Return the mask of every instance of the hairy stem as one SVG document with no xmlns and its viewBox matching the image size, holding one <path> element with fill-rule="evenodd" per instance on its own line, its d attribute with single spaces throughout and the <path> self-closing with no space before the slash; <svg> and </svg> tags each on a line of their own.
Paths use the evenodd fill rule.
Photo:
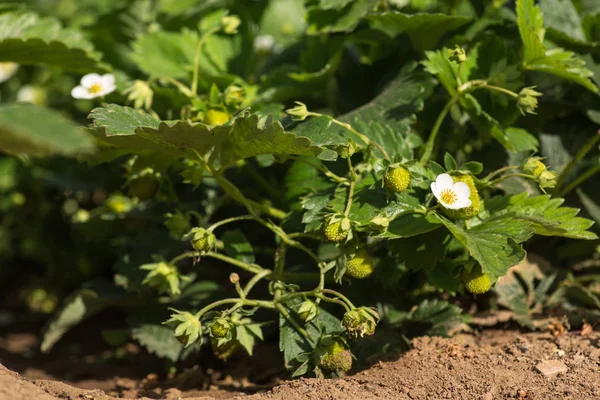
<svg viewBox="0 0 600 400">
<path fill-rule="evenodd" d="M 459 100 L 460 96 L 461 95 L 457 94 L 449 100 L 440 113 L 437 118 L 428 139 L 426 143 L 424 152 L 420 160 L 420 164 L 424 165 L 428 162 L 433 152 L 437 135 L 446 116 L 450 110 L 453 105 Z"/>
<path fill-rule="evenodd" d="M 264 271 L 264 269 L 258 265 L 253 263 L 246 263 L 227 256 L 223 255 L 219 253 L 211 252 L 206 252 L 205 256 L 220 260 L 242 269 L 251 273 L 258 274 Z"/>
<path fill-rule="evenodd" d="M 215 33 L 221 29 L 221 25 L 213 28 L 209 30 L 202 36 L 197 45 L 194 57 L 193 72 L 193 77 L 191 91 L 192 96 L 196 96 L 197 92 L 199 76 L 199 65 L 202 48 L 209 36 Z"/>
</svg>

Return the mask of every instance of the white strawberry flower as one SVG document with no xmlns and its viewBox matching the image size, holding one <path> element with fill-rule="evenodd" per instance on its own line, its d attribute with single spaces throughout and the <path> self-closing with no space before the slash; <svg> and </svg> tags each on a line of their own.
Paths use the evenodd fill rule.
<svg viewBox="0 0 600 400">
<path fill-rule="evenodd" d="M 11 77 L 15 75 L 18 69 L 19 65 L 13 62 L 0 62 L 0 83 L 4 82 L 11 78 Z"/>
<path fill-rule="evenodd" d="M 116 90 L 115 78 L 113 74 L 109 74 L 99 75 L 95 73 L 91 73 L 82 77 L 79 85 L 72 89 L 71 96 L 77 99 L 91 99 L 104 96 Z"/>
<path fill-rule="evenodd" d="M 470 193 L 470 188 L 465 182 L 457 182 L 455 183 L 453 179 L 449 174 L 444 173 L 437 176 L 436 181 L 431 183 L 431 189 L 434 195 L 442 206 L 446 208 L 455 210 L 470 207 L 471 205 L 471 200 L 469 199 Z"/>
</svg>

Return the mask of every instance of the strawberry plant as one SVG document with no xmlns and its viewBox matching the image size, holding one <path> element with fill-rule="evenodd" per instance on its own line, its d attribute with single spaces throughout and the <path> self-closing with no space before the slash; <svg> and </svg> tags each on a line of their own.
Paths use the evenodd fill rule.
<svg viewBox="0 0 600 400">
<path fill-rule="evenodd" d="M 42 347 L 47 352 L 73 325 L 105 309 L 122 308 L 128 315 L 123 331 L 156 355 L 175 361 L 192 356 L 204 343 L 224 360 L 243 350 L 252 355 L 256 342 L 277 334 L 285 365 L 294 376 L 345 373 L 353 367 L 352 347 L 377 332 L 378 324 L 408 321 L 430 324 L 430 333 L 447 334 L 468 320 L 455 303 L 486 293 L 527 255 L 524 247 L 537 236 L 569 245 L 569 238 L 598 243 L 592 220 L 577 216 L 579 210 L 562 203 L 582 204 L 593 218 L 598 216 L 591 179 L 600 169 L 598 147 L 598 35 L 600 9 L 588 2 L 567 0 L 453 1 L 298 0 L 189 2 L 141 1 L 131 2 L 58 2 L 70 6 L 51 10 L 38 4 L 0 7 L 0 59 L 1 63 L 0 148 L 16 160 L 38 163 L 53 157 L 75 157 L 86 170 L 105 171 L 121 184 L 110 188 L 100 205 L 76 201 L 64 214 L 73 231 L 111 256 L 112 269 L 96 275 L 68 297 L 47 326 Z"/>
</svg>

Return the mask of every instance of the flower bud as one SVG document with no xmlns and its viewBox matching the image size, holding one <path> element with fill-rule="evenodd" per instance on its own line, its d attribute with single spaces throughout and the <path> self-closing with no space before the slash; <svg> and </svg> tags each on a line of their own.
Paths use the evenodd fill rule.
<svg viewBox="0 0 600 400">
<path fill-rule="evenodd" d="M 225 89 L 224 94 L 224 98 L 225 104 L 231 107 L 238 107 L 244 100 L 244 90 L 238 86 L 232 85 Z"/>
<path fill-rule="evenodd" d="M 153 100 L 153 91 L 148 82 L 140 80 L 136 80 L 131 86 L 124 90 L 124 94 L 128 94 L 127 100 L 133 103 L 134 108 L 139 109 L 143 108 L 147 110 L 151 108 Z"/>
<path fill-rule="evenodd" d="M 180 284 L 181 279 L 177 267 L 169 264 L 163 261 L 160 262 L 141 265 L 139 269 L 149 271 L 142 283 L 156 289 L 161 293 L 168 293 L 171 295 L 178 295 L 181 293 Z"/>
<path fill-rule="evenodd" d="M 30 85 L 24 85 L 18 90 L 16 98 L 17 102 L 31 103 L 38 105 L 45 105 L 47 98 L 47 92 L 44 88 L 40 86 Z"/>
<path fill-rule="evenodd" d="M 241 23 L 241 21 L 239 17 L 235 15 L 227 15 L 222 18 L 221 22 L 223 30 L 224 33 L 229 34 L 236 34 L 238 28 Z"/>
<path fill-rule="evenodd" d="M 557 182 L 558 175 L 555 171 L 545 170 L 539 175 L 538 179 L 540 188 L 544 189 L 549 188 L 553 188 L 556 186 Z"/>
<path fill-rule="evenodd" d="M 449 58 L 449 60 L 455 62 L 459 64 L 461 64 L 467 61 L 467 56 L 464 50 L 460 46 L 456 45 L 455 49 L 451 50 Z"/>
<path fill-rule="evenodd" d="M 535 110 L 537 109 L 538 103 L 537 97 L 542 96 L 542 93 L 538 92 L 534 90 L 535 86 L 530 87 L 526 87 L 521 90 L 518 96 L 517 105 L 522 114 L 524 115 L 527 113 L 536 114 Z"/>
<path fill-rule="evenodd" d="M 318 312 L 318 306 L 312 301 L 306 299 L 300 306 L 297 312 L 298 315 L 306 324 L 315 318 Z"/>
<path fill-rule="evenodd" d="M 211 324 L 209 328 L 210 335 L 214 338 L 221 339 L 227 337 L 230 331 L 233 326 L 227 319 L 223 318 L 216 318 Z"/>
<path fill-rule="evenodd" d="M 212 232 L 202 228 L 193 228 L 190 232 L 191 238 L 191 242 L 194 249 L 200 252 L 207 252 L 214 248 L 216 241 L 216 237 Z"/>
<path fill-rule="evenodd" d="M 534 175 L 538 179 L 542 172 L 546 170 L 545 164 L 541 160 L 543 159 L 539 157 L 532 157 L 527 159 L 523 166 L 523 171 L 528 174 Z"/>
<path fill-rule="evenodd" d="M 231 273 L 229 277 L 230 282 L 235 285 L 236 284 L 238 284 L 240 279 L 238 274 L 236 273 Z"/>
<path fill-rule="evenodd" d="M 345 343 L 340 339 L 335 339 L 327 346 L 325 354 L 322 357 L 319 363 L 319 366 L 331 372 L 348 372 L 352 366 L 352 355 L 347 348 Z"/>
<path fill-rule="evenodd" d="M 344 327 L 350 336 L 356 336 L 373 335 L 380 318 L 378 313 L 373 309 L 363 307 L 358 308 L 346 312 L 342 320 L 342 327 Z"/>
<path fill-rule="evenodd" d="M 295 102 L 296 106 L 290 109 L 285 110 L 286 113 L 291 116 L 293 121 L 303 121 L 308 117 L 309 113 L 307 109 L 306 105 L 300 102 L 297 101 Z"/>
<path fill-rule="evenodd" d="M 192 344 L 201 337 L 201 324 L 198 318 L 196 318 L 192 313 L 180 311 L 174 309 L 170 309 L 176 313 L 171 315 L 171 318 L 163 323 L 164 324 L 173 328 L 175 337 L 183 344 L 187 347 Z"/>
</svg>

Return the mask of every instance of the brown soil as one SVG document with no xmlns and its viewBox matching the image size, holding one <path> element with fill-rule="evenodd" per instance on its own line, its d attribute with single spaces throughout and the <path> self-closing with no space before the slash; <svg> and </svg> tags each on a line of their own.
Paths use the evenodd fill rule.
<svg viewBox="0 0 600 400">
<path fill-rule="evenodd" d="M 413 340 L 413 349 L 393 359 L 380 361 L 368 369 L 341 379 L 302 379 L 285 382 L 266 392 L 249 395 L 242 394 L 244 383 L 223 375 L 206 390 L 182 390 L 163 384 L 151 384 L 155 378 L 151 376 L 141 379 L 113 377 L 109 386 L 106 381 L 70 382 L 80 388 L 47 379 L 28 380 L 0 366 L 0 400 L 22 400 L 80 399 L 101 400 L 115 398 L 98 389 L 89 390 L 94 384 L 98 387 L 112 387 L 108 392 L 121 398 L 133 398 L 137 397 L 173 399 L 200 399 L 233 398 L 248 400 L 277 399 L 285 400 L 316 399 L 412 399 L 482 399 L 486 400 L 505 399 L 537 400 L 546 399 L 600 399 L 600 334 L 596 332 L 583 336 L 577 333 L 567 333 L 555 338 L 549 333 L 521 333 L 513 331 L 488 330 L 479 335 L 461 334 L 451 339 L 424 337 Z M 170 380 L 174 387 L 191 376 L 195 374 L 194 369 Z M 34 378 L 32 371 L 26 370 L 25 377 Z M 543 375 L 553 371 L 559 371 L 551 376 Z M 229 379 L 230 385 L 223 384 Z M 114 388 L 121 388 L 117 393 Z"/>
</svg>

